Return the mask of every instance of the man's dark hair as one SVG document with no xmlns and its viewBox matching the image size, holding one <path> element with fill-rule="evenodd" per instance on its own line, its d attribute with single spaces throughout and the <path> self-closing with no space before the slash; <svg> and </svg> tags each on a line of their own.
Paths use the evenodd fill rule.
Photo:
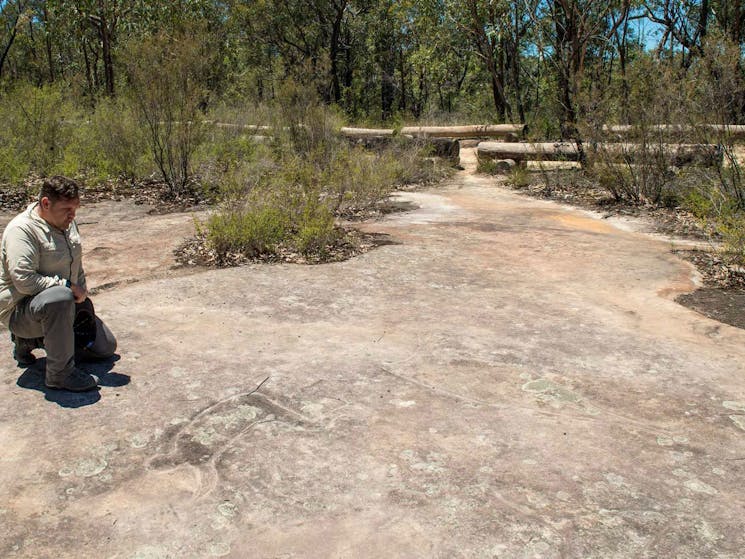
<svg viewBox="0 0 745 559">
<path fill-rule="evenodd" d="M 62 176 L 55 176 L 44 179 L 39 194 L 39 203 L 43 197 L 47 197 L 52 202 L 56 202 L 62 200 L 74 200 L 79 198 L 79 188 L 77 182 L 72 179 Z"/>
</svg>

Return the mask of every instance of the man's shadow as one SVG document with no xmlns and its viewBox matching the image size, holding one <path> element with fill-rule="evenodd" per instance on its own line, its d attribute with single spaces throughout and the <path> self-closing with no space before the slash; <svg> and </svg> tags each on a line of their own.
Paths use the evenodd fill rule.
<svg viewBox="0 0 745 559">
<path fill-rule="evenodd" d="M 19 387 L 40 391 L 45 395 L 45 399 L 66 408 L 78 408 L 94 404 L 101 399 L 99 388 L 84 392 L 77 393 L 64 390 L 49 389 L 45 385 L 44 379 L 46 367 L 46 358 L 38 358 L 35 363 L 26 368 L 16 382 Z M 121 357 L 116 354 L 111 357 L 100 361 L 88 361 L 78 362 L 77 367 L 81 370 L 99 378 L 99 387 L 119 387 L 129 384 L 131 376 L 123 374 L 111 372 L 116 363 Z"/>
</svg>

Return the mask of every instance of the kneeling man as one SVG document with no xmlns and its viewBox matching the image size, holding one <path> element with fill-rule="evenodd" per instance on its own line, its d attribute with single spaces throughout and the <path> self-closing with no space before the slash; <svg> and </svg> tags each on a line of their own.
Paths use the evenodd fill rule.
<svg viewBox="0 0 745 559">
<path fill-rule="evenodd" d="M 81 392 L 95 388 L 99 380 L 75 367 L 76 345 L 74 326 L 77 312 L 91 313 L 92 305 L 87 297 L 86 282 L 82 262 L 82 249 L 80 235 L 74 220 L 80 201 L 77 182 L 57 175 L 44 180 L 38 199 L 8 224 L 2 236 L 0 251 L 0 321 L 10 329 L 15 344 L 14 355 L 20 366 L 29 366 L 36 360 L 31 350 L 43 346 L 47 355 L 45 384 L 49 388 Z M 87 357 L 100 358 L 111 357 L 116 349 L 116 340 L 107 327 L 96 317 L 95 326 L 84 348 L 78 347 Z"/>
</svg>

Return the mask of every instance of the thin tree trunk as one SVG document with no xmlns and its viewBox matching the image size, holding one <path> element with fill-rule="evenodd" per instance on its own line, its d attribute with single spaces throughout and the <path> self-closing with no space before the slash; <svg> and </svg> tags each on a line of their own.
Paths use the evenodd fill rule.
<svg viewBox="0 0 745 559">
<path fill-rule="evenodd" d="M 88 90 L 91 97 L 94 95 L 94 85 L 93 78 L 91 70 L 91 65 L 90 58 L 88 52 L 88 48 L 87 43 L 83 37 L 81 42 L 85 66 L 86 80 L 88 86 Z"/>
<path fill-rule="evenodd" d="M 5 62 L 7 58 L 9 52 L 15 40 L 17 33 L 16 26 L 18 18 L 17 17 L 13 26 L 13 30 L 10 37 L 8 42 L 0 56 L 0 77 L 2 77 L 3 70 Z"/>
<path fill-rule="evenodd" d="M 104 0 L 98 0 L 98 15 L 91 20 L 98 29 L 102 48 L 102 58 L 104 69 L 104 75 L 106 95 L 112 97 L 114 96 L 114 74 L 112 48 L 113 30 L 115 22 L 108 23 L 106 16 Z"/>
<path fill-rule="evenodd" d="M 330 70 L 331 78 L 331 99 L 336 103 L 341 102 L 341 90 L 338 65 L 339 47 L 339 40 L 343 18 L 347 2 L 345 0 L 337 7 L 337 11 L 332 30 L 330 41 L 330 58 L 331 66 Z"/>
<path fill-rule="evenodd" d="M 385 58 L 381 67 L 381 117 L 384 121 L 389 119 L 393 113 L 393 109 L 395 90 L 393 79 L 393 75 L 395 71 L 395 62 L 390 55 L 390 53 L 385 53 Z"/>
<path fill-rule="evenodd" d="M 393 114 L 393 109 L 395 94 L 394 76 L 395 72 L 395 54 L 392 50 L 393 46 L 393 42 L 391 37 L 387 36 L 381 41 L 380 48 L 380 58 L 381 100 L 381 117 L 384 121 L 389 119 Z"/>
<path fill-rule="evenodd" d="M 419 118 L 419 117 L 423 111 L 428 99 L 428 93 L 426 76 L 426 72 L 423 65 L 420 69 L 418 80 L 418 84 L 419 94 L 417 100 L 416 98 L 412 105 L 412 113 L 415 118 Z"/>
<path fill-rule="evenodd" d="M 46 4 L 44 4 L 42 14 L 45 33 L 45 44 L 49 76 L 49 82 L 55 82 L 55 73 L 50 28 L 49 16 Z"/>
<path fill-rule="evenodd" d="M 104 73 L 106 92 L 108 96 L 113 97 L 115 92 L 114 89 L 114 75 L 113 62 L 111 48 L 111 39 L 107 27 L 102 20 L 101 32 L 102 44 L 102 52 L 104 68 Z"/>
<path fill-rule="evenodd" d="M 399 110 L 405 113 L 407 106 L 407 96 L 406 77 L 407 77 L 405 65 L 405 58 L 402 49 L 399 49 L 398 55 L 399 59 L 400 87 Z"/>
</svg>

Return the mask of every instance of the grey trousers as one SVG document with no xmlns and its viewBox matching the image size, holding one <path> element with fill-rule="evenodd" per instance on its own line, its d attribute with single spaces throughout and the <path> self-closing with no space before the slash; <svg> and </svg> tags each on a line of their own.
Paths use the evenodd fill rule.
<svg viewBox="0 0 745 559">
<path fill-rule="evenodd" d="M 75 366 L 75 338 L 73 328 L 76 306 L 71 289 L 61 286 L 56 286 L 47 289 L 34 296 L 26 298 L 19 302 L 12 313 L 9 324 L 10 330 L 16 337 L 17 348 L 26 341 L 42 337 L 47 356 L 46 367 L 46 381 L 61 381 L 69 375 Z M 96 316 L 96 339 L 94 345 L 87 351 L 88 355 L 99 358 L 111 357 L 116 349 L 116 339 L 103 322 Z"/>
</svg>

